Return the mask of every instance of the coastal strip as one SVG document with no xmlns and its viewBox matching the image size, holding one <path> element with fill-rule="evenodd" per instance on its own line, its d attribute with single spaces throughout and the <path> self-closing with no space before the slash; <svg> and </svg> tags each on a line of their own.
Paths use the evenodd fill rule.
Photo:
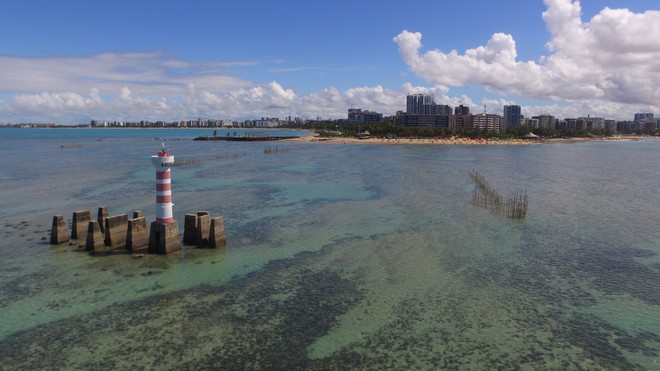
<svg viewBox="0 0 660 371">
<path fill-rule="evenodd" d="M 213 136 L 197 137 L 192 140 L 199 141 L 221 141 L 219 140 L 228 141 L 239 141 L 243 142 L 262 141 L 269 141 L 286 140 L 302 138 L 299 136 L 278 136 L 264 135 L 262 136 L 251 135 L 247 136 Z"/>
<path fill-rule="evenodd" d="M 612 137 L 574 138 L 548 138 L 524 139 L 514 138 L 510 139 L 488 138 L 450 137 L 448 138 L 389 138 L 373 137 L 367 138 L 345 137 L 333 137 L 306 136 L 284 140 L 288 142 L 304 142 L 323 143 L 346 144 L 394 144 L 447 145 L 476 145 L 505 146 L 512 145 L 519 146 L 543 144 L 575 143 L 580 142 L 599 141 L 597 142 L 655 140 L 655 137 L 630 136 Z"/>
</svg>

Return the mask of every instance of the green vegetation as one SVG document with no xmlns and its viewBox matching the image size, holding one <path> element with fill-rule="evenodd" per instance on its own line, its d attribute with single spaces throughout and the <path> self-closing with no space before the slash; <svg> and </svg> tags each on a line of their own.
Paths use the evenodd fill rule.
<svg viewBox="0 0 660 371">
<path fill-rule="evenodd" d="M 460 128 L 454 131 L 450 128 L 437 128 L 415 127 L 396 125 L 392 121 L 384 120 L 378 122 L 361 124 L 349 124 L 344 120 L 321 120 L 317 121 L 308 121 L 304 123 L 291 125 L 287 127 L 314 130 L 322 137 L 354 137 L 360 132 L 368 131 L 372 137 L 424 138 L 447 138 L 453 136 L 472 138 L 510 139 L 523 138 L 530 133 L 543 138 L 584 138 L 593 136 L 608 137 L 617 133 L 607 129 L 588 130 L 573 128 L 552 129 L 548 128 L 540 128 L 530 129 L 526 127 L 516 128 L 510 128 L 505 132 Z M 650 132 L 638 130 L 626 134 L 649 135 L 660 135 L 657 131 Z"/>
<path fill-rule="evenodd" d="M 613 136 L 615 132 L 606 129 L 588 130 L 573 128 L 554 129 L 546 128 L 537 128 L 531 130 L 532 133 L 540 137 L 549 138 L 571 137 L 576 138 L 584 138 L 592 136 L 602 136 L 606 137 Z M 525 136 L 531 131 L 528 128 L 523 127 L 519 128 L 509 128 L 506 132 L 515 138 L 520 138 Z"/>
</svg>

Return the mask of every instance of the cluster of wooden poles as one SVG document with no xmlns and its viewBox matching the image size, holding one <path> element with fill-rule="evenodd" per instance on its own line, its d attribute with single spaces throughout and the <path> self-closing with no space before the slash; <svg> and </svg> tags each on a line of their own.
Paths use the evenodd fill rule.
<svg viewBox="0 0 660 371">
<path fill-rule="evenodd" d="M 526 191 L 519 191 L 513 192 L 504 197 L 491 187 L 479 173 L 474 170 L 470 170 L 470 176 L 475 184 L 476 188 L 473 193 L 472 201 L 473 205 L 486 208 L 497 214 L 504 215 L 511 218 L 517 219 L 521 219 L 526 217 L 528 205 L 528 199 Z"/>
<path fill-rule="evenodd" d="M 175 159 L 174 164 L 175 167 L 195 167 L 202 166 L 205 162 L 219 159 L 221 156 L 200 156 L 196 157 L 179 157 Z"/>
<path fill-rule="evenodd" d="M 63 149 L 76 148 L 80 148 L 84 145 L 76 143 L 64 143 L 66 144 L 61 144 L 60 148 Z"/>
<path fill-rule="evenodd" d="M 287 153 L 289 152 L 289 148 L 269 147 L 263 151 L 267 154 L 278 153 Z"/>
</svg>

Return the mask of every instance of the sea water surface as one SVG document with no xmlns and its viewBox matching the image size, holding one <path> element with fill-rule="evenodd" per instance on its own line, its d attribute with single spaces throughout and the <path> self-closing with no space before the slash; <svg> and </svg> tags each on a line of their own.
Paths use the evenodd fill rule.
<svg viewBox="0 0 660 371">
<path fill-rule="evenodd" d="M 594 142 L 522 146 L 362 145 L 320 143 L 192 141 L 195 136 L 212 135 L 212 131 L 173 129 L 0 129 L 0 255 L 0 368 L 145 369 L 200 368 L 229 369 L 448 369 L 520 368 L 531 369 L 660 369 L 660 145 L 660 141 Z M 73 211 L 106 206 L 112 216 L 142 209 L 149 223 L 155 219 L 155 172 L 149 158 L 159 150 L 163 141 L 175 158 L 191 160 L 172 169 L 174 216 L 183 231 L 184 214 L 205 211 L 223 217 L 228 241 L 226 249 L 199 249 L 187 245 L 178 253 L 133 258 L 130 254 L 90 256 L 79 247 L 84 241 L 52 246 L 48 243 L 53 214 L 63 214 L 69 226 Z M 472 205 L 471 170 L 476 170 L 500 193 L 525 190 L 529 198 L 528 218 L 515 220 Z"/>
</svg>

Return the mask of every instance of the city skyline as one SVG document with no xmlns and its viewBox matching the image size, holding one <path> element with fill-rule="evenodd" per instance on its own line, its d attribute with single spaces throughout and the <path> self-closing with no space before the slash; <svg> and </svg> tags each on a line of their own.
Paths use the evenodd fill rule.
<svg viewBox="0 0 660 371">
<path fill-rule="evenodd" d="M 6 32 L 0 33 L 0 122 L 48 122 L 78 124 L 95 120 L 187 119 L 201 117 L 233 120 L 260 117 L 345 118 L 347 108 L 355 107 L 391 115 L 404 108 L 407 94 L 434 93 L 437 103 L 454 107 L 462 104 L 476 111 L 485 105 L 500 115 L 504 105 L 520 105 L 524 116 L 548 114 L 558 117 L 598 116 L 629 121 L 635 112 L 660 112 L 660 59 L 660 0 L 637 2 L 614 0 L 573 1 L 563 0 L 486 2 L 473 0 L 452 4 L 394 1 L 386 3 L 371 1 L 319 4 L 304 2 L 197 2 L 192 6 L 170 0 L 152 4 L 126 1 L 98 2 L 28 0 L 4 4 L 0 19 Z"/>
</svg>

